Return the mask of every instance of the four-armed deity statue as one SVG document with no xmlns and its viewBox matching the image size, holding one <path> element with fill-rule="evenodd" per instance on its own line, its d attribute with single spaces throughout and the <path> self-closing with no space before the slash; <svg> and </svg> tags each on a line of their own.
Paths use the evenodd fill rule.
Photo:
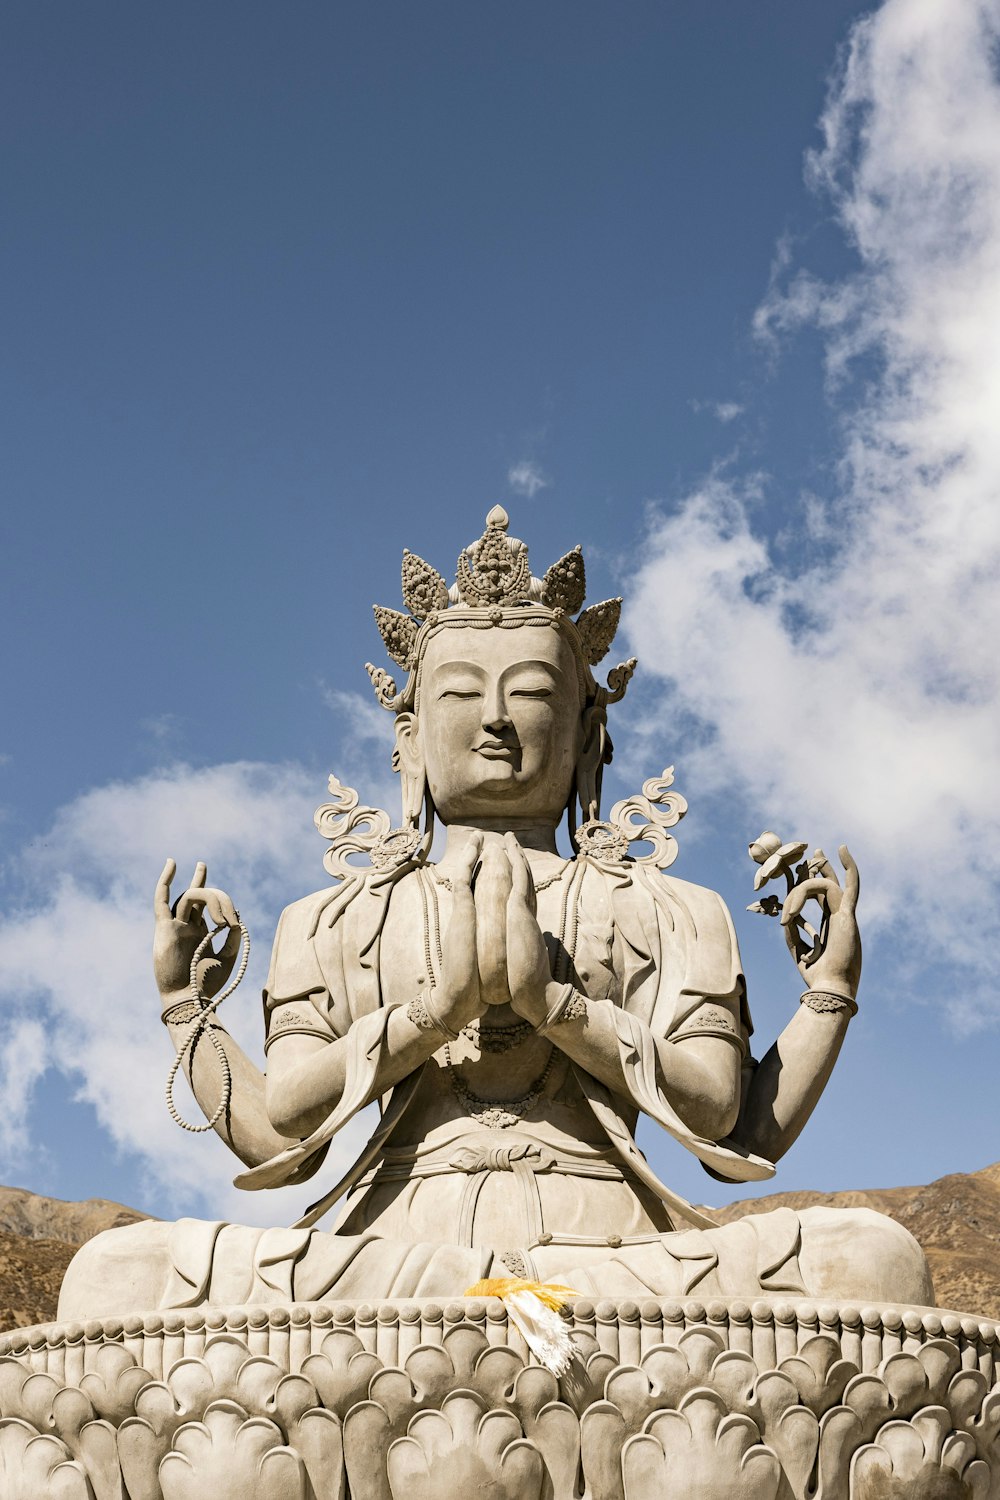
<svg viewBox="0 0 1000 1500">
<path fill-rule="evenodd" d="M 536 578 L 500 507 L 460 556 L 454 585 L 413 552 L 402 556 L 403 611 L 376 608 L 378 629 L 405 682 L 368 667 L 379 703 L 393 714 L 403 813 L 398 824 L 335 779 L 316 816 L 330 881 L 280 915 L 264 997 L 264 1070 L 222 1028 L 218 1007 L 245 974 L 250 938 L 230 895 L 209 886 L 204 863 L 178 896 L 169 859 L 155 892 L 154 968 L 174 1057 L 166 1096 L 172 1115 L 190 1130 L 215 1130 L 242 1165 L 236 1183 L 251 1191 L 316 1179 L 316 1202 L 297 1224 L 259 1229 L 218 1221 L 143 1222 L 103 1233 L 79 1250 L 63 1281 L 58 1322 L 0 1336 L 0 1500 L 568 1500 L 996 1500 L 1000 1495 L 1000 1324 L 936 1308 L 924 1253 L 903 1226 L 868 1210 L 777 1208 L 719 1224 L 662 1182 L 634 1140 L 646 1114 L 720 1182 L 765 1181 L 811 1117 L 856 1012 L 861 963 L 855 863 L 764 832 L 751 845 L 757 910 L 779 919 L 789 953 L 787 1022 L 771 1046 L 757 1049 L 733 923 L 717 894 L 669 874 L 678 847 L 671 831 L 686 810 L 669 768 L 610 809 L 602 808 L 602 772 L 611 759 L 608 712 L 625 697 L 634 660 L 595 676 L 615 637 L 620 600 L 585 606 L 584 560 L 576 548 Z M 378 1105 L 378 1123 L 353 1167 L 322 1176 L 331 1141 L 367 1105 Z M 186 1074 L 205 1123 L 184 1122 L 172 1089 Z"/>
<path fill-rule="evenodd" d="M 802 1130 L 830 1075 L 856 1007 L 862 953 L 855 916 L 858 870 L 844 847 L 842 882 L 825 856 L 765 835 L 752 849 L 764 879 L 785 876 L 787 895 L 760 903 L 780 916 L 799 982 L 789 986 L 790 1021 L 760 1060 L 755 1059 L 746 988 L 731 917 L 717 894 L 664 873 L 678 847 L 667 830 L 686 810 L 667 773 L 602 818 L 602 769 L 612 758 L 607 709 L 623 698 L 636 662 L 616 666 L 602 686 L 593 674 L 616 634 L 619 599 L 584 608 L 585 562 L 576 548 L 537 578 L 498 506 L 481 538 L 460 554 L 455 585 L 411 551 L 402 558 L 404 613 L 379 607 L 375 617 L 389 653 L 408 675 L 400 690 L 383 669 L 368 667 L 379 702 L 393 713 L 404 816 L 398 828 L 332 780 L 337 799 L 317 813 L 335 883 L 288 906 L 278 924 L 265 996 L 266 1074 L 226 1034 L 207 1000 L 227 982 L 241 944 L 238 917 L 230 896 L 207 885 L 205 865 L 171 905 L 172 860 L 157 885 L 154 963 L 165 1022 L 205 1116 L 246 1168 L 235 1181 L 248 1191 L 301 1181 L 319 1172 L 332 1137 L 363 1107 L 378 1100 L 381 1120 L 356 1163 L 295 1226 L 260 1230 L 212 1221 L 147 1222 L 101 1235 L 77 1254 L 62 1288 L 62 1318 L 122 1315 L 130 1310 L 349 1298 L 456 1297 L 486 1277 L 559 1284 L 589 1296 L 809 1297 L 932 1303 L 926 1260 L 906 1230 L 869 1210 L 778 1209 L 719 1226 L 660 1181 L 634 1141 L 637 1118 L 646 1113 L 724 1182 L 765 1180 Z M 566 819 L 575 857 L 559 855 L 556 835 Z M 214 956 L 207 920 L 230 931 Z M 445 833 L 440 860 L 428 859 L 436 823 Z M 815 928 L 803 915 L 809 900 L 820 908 Z"/>
</svg>

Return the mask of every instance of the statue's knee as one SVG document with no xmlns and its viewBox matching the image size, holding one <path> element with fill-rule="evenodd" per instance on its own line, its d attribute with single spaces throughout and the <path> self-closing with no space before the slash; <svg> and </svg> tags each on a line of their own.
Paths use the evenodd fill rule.
<svg viewBox="0 0 1000 1500">
<path fill-rule="evenodd" d="M 920 1245 L 906 1228 L 889 1217 L 867 1208 L 840 1209 L 818 1206 L 801 1211 L 802 1246 L 799 1260 L 808 1286 L 818 1294 L 900 1304 L 933 1305 L 934 1295 L 928 1263 Z"/>
<path fill-rule="evenodd" d="M 60 1290 L 57 1316 L 61 1321 L 121 1315 L 129 1311 L 145 1311 L 157 1306 L 170 1268 L 168 1245 L 169 1225 L 158 1221 L 145 1221 L 135 1224 L 104 1231 L 83 1245 L 77 1252 L 66 1271 Z"/>
</svg>

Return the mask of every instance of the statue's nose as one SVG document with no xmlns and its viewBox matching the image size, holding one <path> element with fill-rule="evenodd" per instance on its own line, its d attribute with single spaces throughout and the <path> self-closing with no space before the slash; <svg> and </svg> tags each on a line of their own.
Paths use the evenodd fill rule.
<svg viewBox="0 0 1000 1500">
<path fill-rule="evenodd" d="M 503 695 L 498 689 L 486 695 L 483 706 L 482 727 L 488 731 L 500 732 L 510 727 L 511 721 Z"/>
</svg>

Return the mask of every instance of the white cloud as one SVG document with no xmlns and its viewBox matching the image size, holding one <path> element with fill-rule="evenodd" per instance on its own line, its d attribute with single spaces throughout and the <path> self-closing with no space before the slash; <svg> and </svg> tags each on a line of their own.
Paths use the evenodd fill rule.
<svg viewBox="0 0 1000 1500">
<path fill-rule="evenodd" d="M 541 490 L 550 486 L 551 481 L 543 472 L 536 462 L 529 460 L 522 460 L 509 468 L 507 478 L 509 487 L 516 493 L 532 498 Z"/>
<path fill-rule="evenodd" d="M 0 1074 L 5 1113 L 0 1145 L 8 1160 L 23 1155 L 35 1084 L 46 1065 L 64 1076 L 66 1088 L 88 1103 L 119 1152 L 138 1156 L 180 1209 L 252 1222 L 290 1221 L 315 1194 L 315 1184 L 276 1195 L 239 1193 L 230 1182 L 239 1165 L 213 1137 L 203 1140 L 183 1134 L 167 1117 L 162 1088 L 172 1053 L 163 1030 L 150 965 L 152 889 L 166 856 L 178 859 L 178 892 L 200 856 L 208 861 L 208 881 L 228 889 L 250 928 L 254 948 L 249 972 L 224 1012 L 225 1023 L 253 1058 L 262 1064 L 260 996 L 276 917 L 285 903 L 327 882 L 321 863 L 324 845 L 312 825 L 312 812 L 326 791 L 321 779 L 301 767 L 240 762 L 198 769 L 182 765 L 89 792 L 58 812 L 48 833 L 23 853 L 18 872 L 20 901 L 9 906 L 0 925 L 0 1002 L 10 1019 L 0 1038 Z M 335 1144 L 337 1162 L 346 1167 L 362 1138 L 360 1125 Z M 182 1113 L 197 1115 L 184 1086 L 177 1090 Z"/>
<path fill-rule="evenodd" d="M 718 420 L 724 424 L 728 424 L 742 414 L 744 407 L 739 403 L 730 401 L 715 403 L 713 409 Z"/>
<path fill-rule="evenodd" d="M 757 316 L 758 332 L 776 342 L 806 324 L 822 332 L 832 397 L 841 413 L 840 495 L 824 506 L 808 495 L 783 519 L 779 546 L 755 531 L 757 492 L 714 474 L 671 515 L 656 515 L 627 620 L 646 667 L 674 680 L 676 708 L 694 711 L 713 731 L 690 769 L 716 785 L 740 788 L 765 820 L 824 839 L 847 835 L 865 856 L 866 913 L 905 925 L 896 945 L 994 976 L 1000 864 L 1000 777 L 997 759 L 1000 700 L 1000 420 L 1000 89 L 994 71 L 1000 16 L 985 0 L 890 0 L 854 26 L 821 122 L 824 144 L 808 161 L 809 180 L 827 199 L 858 260 L 855 273 L 830 283 L 791 268 L 788 246 L 779 247 L 773 283 Z M 982 1014 L 982 990 L 965 1006 L 958 983 L 949 999 L 959 1020 Z M 788 547 L 799 526 L 803 545 Z"/>
</svg>

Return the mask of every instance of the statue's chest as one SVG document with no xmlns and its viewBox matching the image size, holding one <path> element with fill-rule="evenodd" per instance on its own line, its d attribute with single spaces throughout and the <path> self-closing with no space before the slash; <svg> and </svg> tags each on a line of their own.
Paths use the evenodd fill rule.
<svg viewBox="0 0 1000 1500">
<path fill-rule="evenodd" d="M 387 911 L 381 937 L 379 964 L 383 1004 L 406 1002 L 439 980 L 449 942 L 470 940 L 468 935 L 457 936 L 451 924 L 452 900 L 450 885 L 431 869 L 419 877 L 410 877 L 395 888 Z M 576 892 L 572 903 L 567 900 L 568 877 L 542 884 L 537 893 L 537 919 L 546 939 L 555 970 L 559 953 L 564 952 L 574 981 L 593 998 L 613 998 L 617 990 L 611 910 L 604 891 L 586 884 Z"/>
</svg>

